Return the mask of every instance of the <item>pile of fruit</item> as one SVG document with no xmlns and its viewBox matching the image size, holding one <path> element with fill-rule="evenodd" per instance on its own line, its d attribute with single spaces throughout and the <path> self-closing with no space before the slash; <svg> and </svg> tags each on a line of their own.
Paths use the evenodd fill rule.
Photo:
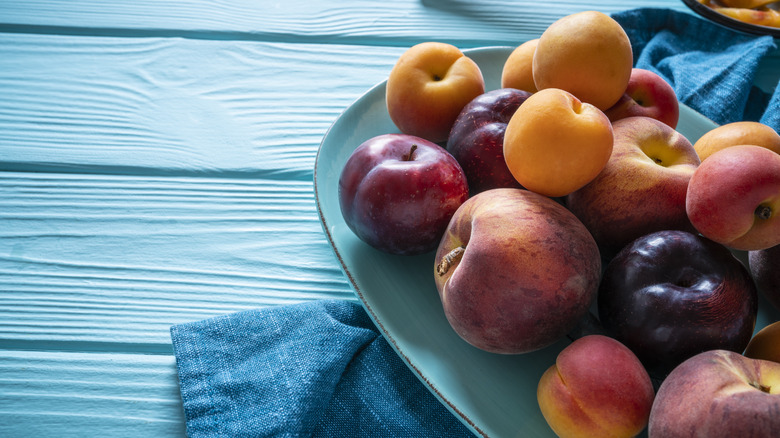
<svg viewBox="0 0 780 438">
<path fill-rule="evenodd" d="M 697 0 L 702 4 L 723 15 L 742 22 L 755 25 L 777 28 L 780 28 L 780 12 L 777 8 L 779 0 Z"/>
<path fill-rule="evenodd" d="M 479 65 L 452 45 L 430 41 L 410 48 L 398 60 L 387 80 L 386 102 L 389 115 L 401 133 L 388 133 L 367 140 L 355 149 L 339 176 L 339 202 L 346 223 L 360 239 L 380 250 L 403 256 L 436 251 L 432 272 L 447 320 L 461 338 L 478 348 L 498 354 L 521 354 L 544 348 L 573 332 L 596 306 L 602 331 L 577 338 L 539 380 L 537 396 L 544 418 L 559 436 L 635 436 L 647 427 L 651 437 L 700 436 L 777 436 L 780 424 L 780 321 L 754 335 L 760 292 L 780 310 L 780 134 L 758 122 L 738 122 L 712 129 L 693 144 L 676 130 L 680 108 L 673 88 L 657 74 L 634 67 L 630 38 L 616 21 L 601 12 L 587 11 L 560 18 L 537 39 L 521 44 L 505 61 L 499 90 L 486 91 Z M 750 256 L 746 266 L 734 254 L 739 252 Z"/>
</svg>

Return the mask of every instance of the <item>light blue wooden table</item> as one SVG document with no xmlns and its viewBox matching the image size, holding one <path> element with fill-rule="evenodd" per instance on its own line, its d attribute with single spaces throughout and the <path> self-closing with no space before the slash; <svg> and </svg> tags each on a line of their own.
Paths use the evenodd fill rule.
<svg viewBox="0 0 780 438">
<path fill-rule="evenodd" d="M 592 8 L 608 13 L 640 6 L 666 7 L 688 12 L 682 1 L 448 1 L 442 0 L 346 1 L 63 0 L 0 1 L 0 437 L 183 437 L 185 428 L 169 334 L 170 325 L 253 308 L 328 298 L 355 299 L 322 231 L 315 207 L 312 181 L 314 160 L 321 139 L 338 114 L 370 87 L 386 78 L 398 55 L 415 43 L 437 39 L 466 48 L 493 45 L 515 46 L 538 35 L 558 17 Z M 776 53 L 759 74 L 759 81 L 771 88 L 777 83 L 779 58 Z"/>
</svg>

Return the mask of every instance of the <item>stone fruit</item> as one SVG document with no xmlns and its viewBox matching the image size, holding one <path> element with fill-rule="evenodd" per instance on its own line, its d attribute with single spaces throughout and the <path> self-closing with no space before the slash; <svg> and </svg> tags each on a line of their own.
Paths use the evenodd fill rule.
<svg viewBox="0 0 780 438">
<path fill-rule="evenodd" d="M 524 42 L 513 50 L 507 59 L 502 70 L 501 85 L 504 88 L 513 88 L 533 93 L 538 91 L 533 78 L 533 57 L 539 38 Z"/>
<path fill-rule="evenodd" d="M 715 241 L 734 249 L 747 251 L 764 249 L 780 244 L 780 155 L 763 147 L 748 145 L 727 147 L 715 153 L 704 160 L 694 173 L 689 183 L 686 200 L 686 211 L 693 226 L 703 235 Z"/>
<path fill-rule="evenodd" d="M 780 244 L 766 249 L 747 252 L 750 271 L 754 279 L 759 290 L 767 300 L 775 309 L 780 310 Z"/>
<path fill-rule="evenodd" d="M 391 119 L 402 133 L 418 136 L 434 142 L 445 142 L 453 124 L 463 107 L 473 99 L 485 91 L 484 79 L 478 65 L 453 45 L 439 42 L 425 42 L 413 46 L 401 55 L 389 74 L 386 90 L 386 105 Z"/>
<path fill-rule="evenodd" d="M 604 271 L 598 294 L 598 315 L 605 329 L 633 351 L 643 363 L 652 377 L 661 379 L 678 364 L 700 352 L 713 349 L 724 349 L 741 353 L 750 341 L 757 319 L 758 297 L 755 285 L 746 267 L 725 247 L 698 235 L 682 231 L 661 231 L 641 237 L 627 246 L 611 260 Z"/>
<path fill-rule="evenodd" d="M 651 411 L 648 429 L 649 438 L 692 438 L 777 437 L 780 426 L 780 363 L 751 359 L 731 351 L 721 350 L 709 350 L 687 360 L 675 369 L 660 386 Z"/>
<path fill-rule="evenodd" d="M 573 94 L 579 99 L 594 105 L 603 111 L 615 105 L 627 89 L 633 65 L 633 53 L 629 38 L 619 23 L 607 15 L 597 11 L 583 11 L 563 17 L 550 25 L 541 35 L 533 59 L 533 75 L 535 84 L 538 90 L 549 88 L 560 88 Z"/>
<path fill-rule="evenodd" d="M 638 116 L 650 117 L 660 121 L 675 129 L 679 120 L 679 103 L 673 87 L 660 76 L 649 70 L 638 68 L 633 68 L 626 90 L 617 103 L 604 112 L 613 122 L 624 118 Z"/>
<path fill-rule="evenodd" d="M 505 131 L 503 150 L 507 166 L 514 177 L 523 187 L 549 197 L 559 197 L 567 195 L 593 180 L 604 167 L 609 159 L 613 145 L 612 124 L 603 112 L 592 105 L 581 101 L 569 92 L 554 88 L 548 88 L 534 93 L 517 110 L 510 120 Z"/>
<path fill-rule="evenodd" d="M 468 187 L 465 175 L 456 160 L 443 148 L 422 138 L 403 134 L 384 134 L 367 140 L 355 149 L 344 166 L 338 183 L 340 208 L 346 224 L 362 240 L 376 248 L 389 253 L 401 255 L 421 254 L 435 249 L 452 215 L 468 197 Z"/>
<path fill-rule="evenodd" d="M 640 116 L 621 119 L 613 123 L 614 139 L 612 154 L 604 169 L 590 183 L 567 196 L 566 205 L 590 230 L 600 247 L 602 255 L 611 256 L 635 239 L 655 231 L 678 229 L 679 230 L 694 231 L 686 212 L 685 201 L 689 181 L 700 160 L 688 139 L 667 125 L 653 118 Z"/>
<path fill-rule="evenodd" d="M 449 224 L 435 255 L 434 278 L 446 317 L 456 333 L 475 347 L 491 352 L 507 354 L 519 354 L 541 349 L 561 339 L 584 317 L 595 297 L 601 269 L 601 264 L 597 246 L 590 234 L 575 216 L 554 200 L 523 189 L 500 188 L 485 191 L 473 196 L 458 209 Z"/>
<path fill-rule="evenodd" d="M 641 363 L 629 348 L 612 338 L 600 335 L 589 335 L 576 340 L 560 352 L 555 363 L 542 376 L 538 385 L 537 398 L 542 413 L 549 425 L 559 437 L 621 437 L 630 438 L 636 436 L 646 427 L 655 395 L 651 379 Z"/>
<path fill-rule="evenodd" d="M 775 130 L 768 126 L 759 122 L 749 121 L 740 121 L 719 126 L 707 132 L 693 144 L 701 160 L 704 160 L 715 152 L 730 146 L 743 145 L 752 145 L 761 146 L 780 154 L 780 136 Z"/>
<path fill-rule="evenodd" d="M 745 350 L 744 355 L 749 358 L 756 359 L 766 360 L 780 363 L 780 320 L 763 328 L 756 333 L 748 344 Z"/>
<path fill-rule="evenodd" d="M 454 124 L 448 140 L 446 148 L 457 160 L 465 172 L 471 193 L 475 194 L 491 188 L 508 187 L 521 188 L 507 167 L 503 153 L 503 140 L 507 124 L 517 109 L 532 93 L 510 88 L 504 88 L 487 92 L 477 97 L 464 107 Z"/>
</svg>

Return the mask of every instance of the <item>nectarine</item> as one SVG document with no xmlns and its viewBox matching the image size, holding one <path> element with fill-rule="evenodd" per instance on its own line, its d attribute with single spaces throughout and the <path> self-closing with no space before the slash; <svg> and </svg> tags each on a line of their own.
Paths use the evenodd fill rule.
<svg viewBox="0 0 780 438">
<path fill-rule="evenodd" d="M 542 376 L 537 387 L 537 399 L 543 415 L 550 426 L 559 437 L 633 437 L 643 430 L 647 424 L 655 394 L 651 379 L 642 364 L 632 351 L 615 339 L 601 335 L 588 335 L 575 341 L 560 352 L 555 363 Z"/>
</svg>

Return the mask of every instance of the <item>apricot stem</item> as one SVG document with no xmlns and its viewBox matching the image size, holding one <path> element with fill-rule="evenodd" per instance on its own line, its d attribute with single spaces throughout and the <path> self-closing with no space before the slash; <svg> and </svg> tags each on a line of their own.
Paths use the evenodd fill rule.
<svg viewBox="0 0 780 438">
<path fill-rule="evenodd" d="M 409 153 L 403 156 L 403 161 L 412 161 L 413 159 L 413 153 L 414 153 L 418 146 L 416 144 L 412 144 L 410 149 Z"/>
<path fill-rule="evenodd" d="M 440 263 L 436 266 L 436 271 L 439 276 L 445 275 L 449 270 L 452 265 L 460 260 L 465 250 L 465 246 L 460 246 L 455 248 L 445 255 Z"/>
<path fill-rule="evenodd" d="M 772 215 L 772 211 L 770 207 L 765 205 L 759 205 L 756 209 L 755 211 L 755 215 L 760 219 L 765 220 L 769 219 Z"/>
</svg>

